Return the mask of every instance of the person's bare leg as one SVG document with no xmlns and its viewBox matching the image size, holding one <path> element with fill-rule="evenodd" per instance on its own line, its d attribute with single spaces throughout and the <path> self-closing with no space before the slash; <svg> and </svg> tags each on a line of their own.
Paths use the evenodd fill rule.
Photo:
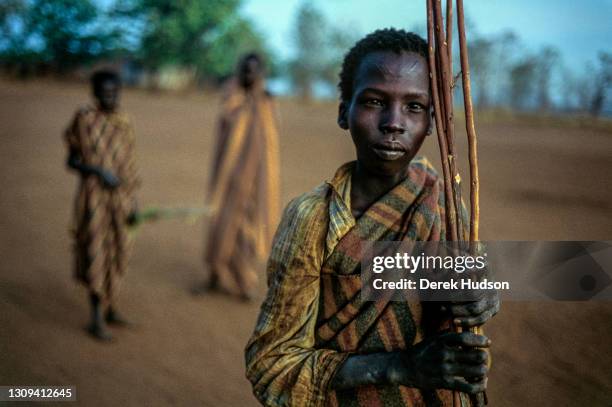
<svg viewBox="0 0 612 407">
<path fill-rule="evenodd" d="M 112 325 L 125 327 L 131 325 L 131 324 L 123 315 L 119 313 L 114 305 L 110 305 L 106 313 L 105 319 L 108 324 Z"/>
<path fill-rule="evenodd" d="M 244 302 L 251 302 L 253 299 L 253 279 L 256 279 L 256 275 L 251 264 L 248 264 L 243 257 L 237 256 L 239 257 L 234 257 L 230 263 L 230 266 L 238 287 L 238 299 Z M 249 258 L 255 258 L 255 254 L 253 253 Z M 251 253 L 246 251 L 246 246 L 244 253 Z"/>
<path fill-rule="evenodd" d="M 121 279 L 120 276 L 125 274 L 127 267 L 128 245 L 126 228 L 123 222 L 119 221 L 120 214 L 117 211 L 112 218 L 112 242 L 109 246 L 110 257 L 113 259 L 109 268 L 109 273 L 106 277 L 105 287 L 107 296 L 109 298 L 107 310 L 105 314 L 105 320 L 109 325 L 120 326 L 126 326 L 131 324 L 122 314 L 118 312 L 116 304 L 117 296 Z"/>
<path fill-rule="evenodd" d="M 98 295 L 94 294 L 90 294 L 91 312 L 91 322 L 88 328 L 88 332 L 97 339 L 105 341 L 108 341 L 112 339 L 112 335 L 110 333 L 107 329 L 103 316 L 102 304 Z"/>
<path fill-rule="evenodd" d="M 219 288 L 218 277 L 215 271 L 213 270 L 212 265 L 209 265 L 210 276 L 208 280 L 198 284 L 192 288 L 191 293 L 196 296 L 205 295 L 218 290 Z"/>
</svg>

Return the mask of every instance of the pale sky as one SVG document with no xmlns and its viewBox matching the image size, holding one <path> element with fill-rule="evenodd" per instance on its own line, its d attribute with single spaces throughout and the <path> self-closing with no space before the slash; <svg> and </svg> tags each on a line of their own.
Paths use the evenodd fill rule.
<svg viewBox="0 0 612 407">
<path fill-rule="evenodd" d="M 577 72 L 581 71 L 587 61 L 595 62 L 598 50 L 612 51 L 612 0 L 464 0 L 467 18 L 481 34 L 494 34 L 510 28 L 518 34 L 525 48 L 534 52 L 544 45 L 552 45 L 560 49 L 565 64 Z M 354 31 L 360 36 L 379 28 L 392 27 L 410 29 L 418 25 L 425 26 L 425 0 L 309 0 L 334 24 Z M 249 17 L 266 37 L 273 51 L 282 58 L 289 58 L 293 52 L 292 33 L 296 12 L 303 0 L 245 0 L 242 10 L 243 15 Z"/>
</svg>

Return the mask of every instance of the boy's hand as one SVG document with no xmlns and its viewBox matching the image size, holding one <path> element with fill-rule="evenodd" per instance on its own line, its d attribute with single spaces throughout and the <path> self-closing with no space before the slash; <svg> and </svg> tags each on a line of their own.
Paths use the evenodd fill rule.
<svg viewBox="0 0 612 407">
<path fill-rule="evenodd" d="M 460 333 L 445 333 L 434 337 L 428 338 L 414 346 L 411 351 L 402 352 L 403 368 L 397 369 L 389 373 L 391 383 L 401 384 L 422 389 L 437 389 L 441 388 L 469 393 L 478 393 L 485 390 L 488 370 L 487 364 L 488 356 L 486 352 L 480 348 L 489 346 L 490 342 L 485 336 L 467 332 Z"/>
<path fill-rule="evenodd" d="M 104 187 L 110 189 L 114 189 L 118 187 L 121 183 L 120 179 L 116 176 L 110 171 L 104 169 L 100 169 L 98 174 L 102 182 Z"/>
<path fill-rule="evenodd" d="M 451 315 L 455 324 L 464 327 L 469 327 L 482 325 L 499 312 L 500 306 L 500 301 L 498 292 L 495 290 L 488 290 L 484 296 L 477 301 L 458 303 L 450 303 L 443 306 Z"/>
</svg>

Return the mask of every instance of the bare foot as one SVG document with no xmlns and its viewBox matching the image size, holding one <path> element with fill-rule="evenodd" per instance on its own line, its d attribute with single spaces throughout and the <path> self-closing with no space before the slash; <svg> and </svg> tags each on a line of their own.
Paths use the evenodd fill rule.
<svg viewBox="0 0 612 407">
<path fill-rule="evenodd" d="M 192 288 L 191 291 L 192 295 L 196 296 L 200 296 L 207 295 L 212 293 L 221 295 L 231 297 L 245 303 L 249 303 L 253 301 L 253 295 L 249 293 L 239 293 L 233 292 L 219 285 L 214 279 L 206 283 L 200 284 Z"/>
<path fill-rule="evenodd" d="M 216 283 L 210 282 L 206 282 L 197 285 L 192 288 L 191 291 L 192 295 L 196 296 L 200 296 L 208 294 L 217 291 L 218 288 Z"/>
<path fill-rule="evenodd" d="M 96 339 L 105 342 L 109 342 L 113 340 L 113 338 L 109 331 L 102 325 L 98 324 L 92 324 L 87 327 L 87 332 Z"/>
<path fill-rule="evenodd" d="M 119 327 L 124 327 L 131 326 L 131 323 L 115 310 L 109 309 L 106 314 L 106 315 L 105 319 L 108 324 L 113 325 Z"/>
</svg>

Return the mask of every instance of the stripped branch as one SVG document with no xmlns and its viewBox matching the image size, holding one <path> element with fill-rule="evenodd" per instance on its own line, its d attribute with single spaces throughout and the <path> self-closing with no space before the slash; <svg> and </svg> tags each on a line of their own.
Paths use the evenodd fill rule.
<svg viewBox="0 0 612 407">
<path fill-rule="evenodd" d="M 456 155 L 454 148 L 453 97 L 453 89 L 459 76 L 453 78 L 452 59 L 452 28 L 453 0 L 446 0 L 446 32 L 444 28 L 441 0 L 427 0 L 428 48 L 428 61 L 430 68 L 431 87 L 436 126 L 438 136 L 444 180 L 446 220 L 446 227 L 452 241 L 462 241 L 467 239 L 462 219 L 461 179 L 457 169 Z M 459 35 L 461 73 L 465 109 L 466 131 L 468 136 L 470 175 L 470 220 L 469 231 L 470 251 L 474 254 L 479 236 L 479 186 L 476 133 L 474 125 L 473 108 L 471 100 L 471 93 L 469 65 L 465 29 L 463 1 L 457 0 L 457 24 Z M 486 406 L 486 397 L 484 393 L 469 396 L 473 406 Z M 453 406 L 458 407 L 462 406 L 460 392 L 453 391 Z M 482 335 L 481 327 L 474 327 L 469 330 Z M 453 326 L 454 331 L 461 332 L 461 327 Z"/>
<path fill-rule="evenodd" d="M 473 107 L 471 97 L 471 89 L 469 63 L 468 53 L 464 22 L 464 17 L 463 0 L 457 0 L 457 13 L 459 37 L 462 80 L 465 111 L 465 116 L 466 130 L 468 139 L 470 174 L 470 231 L 469 240 L 472 245 L 479 240 L 479 189 L 480 185 L 479 180 L 477 146 L 477 140 L 474 122 Z M 470 249 L 474 250 L 473 245 Z"/>
<path fill-rule="evenodd" d="M 450 178 L 450 171 L 448 163 L 448 149 L 446 141 L 446 135 L 443 123 L 445 123 L 442 118 L 442 111 L 439 91 L 438 86 L 438 70 L 436 64 L 436 57 L 434 49 L 434 27 L 433 8 L 432 6 L 433 0 L 428 0 L 427 6 L 428 30 L 428 52 L 432 93 L 433 103 L 433 107 L 435 118 L 436 130 L 439 142 L 444 183 L 445 197 L 445 206 L 448 223 L 447 230 L 451 231 L 451 239 L 456 242 L 457 238 L 454 211 L 454 205 L 452 189 Z"/>
<path fill-rule="evenodd" d="M 442 9 L 441 0 L 434 0 L 433 5 L 435 29 L 436 33 L 436 53 L 439 57 L 442 88 L 441 89 L 444 103 L 446 130 L 446 140 L 448 148 L 448 153 L 447 158 L 451 176 L 450 179 L 452 188 L 455 211 L 451 215 L 454 219 L 456 227 L 456 233 L 458 240 L 465 240 L 464 233 L 465 229 L 463 224 L 462 211 L 461 186 L 461 178 L 457 170 L 456 157 L 454 146 L 453 104 L 451 83 L 452 79 L 452 68 L 449 64 L 448 52 L 449 53 L 448 45 L 444 31 L 444 24 L 442 16 Z"/>
</svg>

